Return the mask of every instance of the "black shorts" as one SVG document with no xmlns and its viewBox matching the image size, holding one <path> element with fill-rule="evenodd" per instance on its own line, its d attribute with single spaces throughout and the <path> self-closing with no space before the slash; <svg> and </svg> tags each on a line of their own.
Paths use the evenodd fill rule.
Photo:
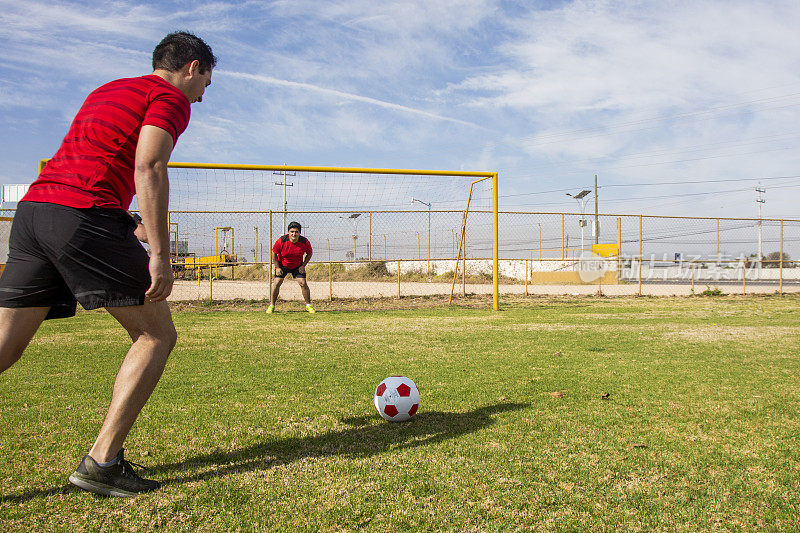
<svg viewBox="0 0 800 533">
<path fill-rule="evenodd" d="M 287 274 L 292 274 L 294 279 L 302 278 L 306 278 L 306 272 L 299 272 L 299 266 L 293 269 L 289 269 L 279 262 L 278 261 L 277 267 L 281 269 L 282 273 L 281 275 L 275 274 L 275 277 L 280 278 L 285 278 Z"/>
<path fill-rule="evenodd" d="M 125 210 L 99 208 L 79 209 L 49 203 L 20 202 L 11 227 L 8 259 L 0 281 L 0 307 L 22 308 L 29 307 L 51 307 L 46 318 L 63 318 L 75 315 L 77 301 L 86 309 L 140 305 L 144 304 L 144 293 L 150 287 L 149 256 L 134 234 L 136 224 Z"/>
</svg>

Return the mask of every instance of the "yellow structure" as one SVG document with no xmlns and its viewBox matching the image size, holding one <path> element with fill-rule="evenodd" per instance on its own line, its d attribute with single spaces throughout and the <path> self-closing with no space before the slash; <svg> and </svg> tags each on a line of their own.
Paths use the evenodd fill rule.
<svg viewBox="0 0 800 533">
<path fill-rule="evenodd" d="M 185 268 L 206 268 L 214 266 L 220 266 L 226 263 L 236 263 L 236 256 L 233 254 L 220 254 L 216 255 L 199 257 L 185 257 L 183 265 L 184 263 Z"/>
<path fill-rule="evenodd" d="M 619 256 L 619 244 L 615 243 L 610 243 L 606 244 L 592 244 L 592 253 L 602 257 L 612 257 Z"/>
</svg>

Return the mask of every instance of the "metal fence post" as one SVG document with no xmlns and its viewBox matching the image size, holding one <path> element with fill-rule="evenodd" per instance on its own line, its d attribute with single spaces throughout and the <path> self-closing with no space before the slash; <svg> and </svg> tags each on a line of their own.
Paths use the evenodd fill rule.
<svg viewBox="0 0 800 533">
<path fill-rule="evenodd" d="M 464 246 L 462 258 L 462 297 L 465 297 L 466 294 L 465 291 L 466 265 L 466 238 L 464 238 Z"/>
<path fill-rule="evenodd" d="M 642 284 L 643 254 L 642 256 L 643 250 L 642 251 L 643 243 L 643 219 L 642 215 L 639 215 L 639 244 L 638 275 L 638 296 L 642 296 Z"/>
<path fill-rule="evenodd" d="M 528 281 L 529 265 L 527 257 L 525 260 L 525 275 L 524 273 L 525 281 L 525 295 L 528 296 Z"/>
<path fill-rule="evenodd" d="M 432 206 L 428 205 L 428 239 L 427 262 L 427 273 L 430 277 L 431 270 L 430 266 L 431 256 L 431 207 Z"/>
<path fill-rule="evenodd" d="M 329 301 L 333 301 L 332 278 L 332 267 L 331 254 L 329 238 L 326 238 L 328 250 L 329 260 Z"/>
<path fill-rule="evenodd" d="M 617 252 L 617 281 L 619 282 L 621 278 L 622 272 L 622 250 L 621 227 L 621 217 L 617 217 L 617 245 L 618 243 Z"/>
<path fill-rule="evenodd" d="M 742 290 L 743 290 L 742 294 L 746 296 L 746 262 L 743 258 L 742 263 Z"/>
<path fill-rule="evenodd" d="M 270 297 L 271 299 L 271 294 L 273 279 L 273 261 L 272 257 L 273 235 L 272 210 L 269 210 L 268 214 L 269 216 L 269 245 L 270 249 L 269 256 L 268 292 L 270 293 Z"/>
<path fill-rule="evenodd" d="M 780 222 L 780 259 L 779 268 L 780 286 L 779 291 L 782 296 L 783 294 L 783 276 L 784 254 L 784 221 L 783 218 Z"/>
</svg>

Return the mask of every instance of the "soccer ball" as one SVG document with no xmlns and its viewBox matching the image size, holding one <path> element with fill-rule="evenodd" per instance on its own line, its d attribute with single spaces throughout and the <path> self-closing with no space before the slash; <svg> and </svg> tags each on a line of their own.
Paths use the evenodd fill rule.
<svg viewBox="0 0 800 533">
<path fill-rule="evenodd" d="M 375 406 L 381 417 L 388 421 L 399 422 L 410 420 L 418 410 L 420 398 L 419 390 L 411 379 L 401 376 L 391 376 L 382 381 L 375 390 L 374 399 Z"/>
</svg>

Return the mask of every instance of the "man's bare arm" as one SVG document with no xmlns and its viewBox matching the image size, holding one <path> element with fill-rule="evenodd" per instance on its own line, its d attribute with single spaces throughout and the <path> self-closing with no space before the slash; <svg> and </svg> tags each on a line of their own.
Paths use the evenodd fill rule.
<svg viewBox="0 0 800 533">
<path fill-rule="evenodd" d="M 271 251 L 271 253 L 276 276 L 277 275 L 282 275 L 283 272 L 279 265 L 280 265 L 277 255 L 274 251 Z"/>
<path fill-rule="evenodd" d="M 155 126 L 145 125 L 141 130 L 136 151 L 134 177 L 138 204 L 151 252 L 150 265 L 151 285 L 144 295 L 151 301 L 164 300 L 171 293 L 174 280 L 170 263 L 168 219 L 169 185 L 167 166 L 174 144 L 172 137 L 168 132 Z"/>
</svg>

